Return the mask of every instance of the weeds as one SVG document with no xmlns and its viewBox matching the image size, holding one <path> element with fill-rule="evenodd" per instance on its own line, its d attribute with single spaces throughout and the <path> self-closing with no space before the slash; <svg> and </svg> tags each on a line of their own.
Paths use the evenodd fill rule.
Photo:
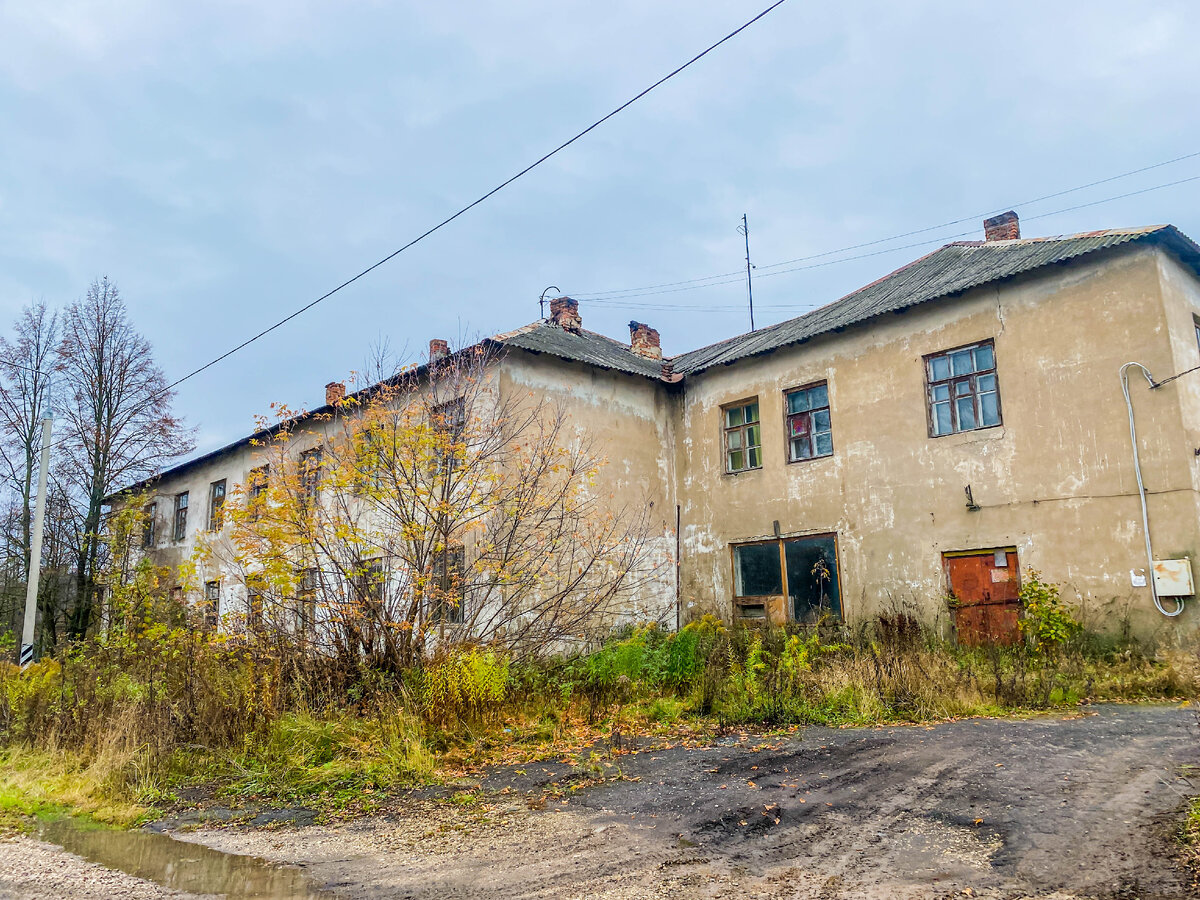
<svg viewBox="0 0 1200 900">
<path fill-rule="evenodd" d="M 1111 643 L 1079 627 L 1056 594 L 1031 576 L 1023 641 L 1012 647 L 956 648 L 902 609 L 851 628 L 830 622 L 781 628 L 728 626 L 709 615 L 672 634 L 651 625 L 627 629 L 585 654 L 516 662 L 491 646 L 463 647 L 404 672 L 340 668 L 321 658 L 296 658 L 263 643 L 148 623 L 89 639 L 58 660 L 0 674 L 0 824 L 53 803 L 69 806 L 106 821 L 132 822 L 172 804 L 198 786 L 230 803 L 299 803 L 338 813 L 370 809 L 398 786 L 421 783 L 489 759 L 575 754 L 583 747 L 605 744 L 618 754 L 639 735 L 751 726 L 852 725 L 914 721 L 1069 705 L 1084 700 L 1196 697 L 1200 691 L 1200 656 L 1181 649 L 1155 653 L 1128 640 Z"/>
</svg>

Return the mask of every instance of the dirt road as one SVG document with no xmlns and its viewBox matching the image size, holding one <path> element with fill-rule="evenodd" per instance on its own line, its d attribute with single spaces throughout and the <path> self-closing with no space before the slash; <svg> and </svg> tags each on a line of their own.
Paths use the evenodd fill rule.
<svg viewBox="0 0 1200 900">
<path fill-rule="evenodd" d="M 1172 831 L 1185 795 L 1200 792 L 1200 748 L 1200 727 L 1191 708 L 1099 707 L 1085 717 L 1026 720 L 969 720 L 938 725 L 856 730 L 810 729 L 788 740 L 732 739 L 713 747 L 640 753 L 621 758 L 622 778 L 572 791 L 569 786 L 583 774 L 564 764 L 542 764 L 493 772 L 481 782 L 488 800 L 459 808 L 410 796 L 391 814 L 340 826 L 271 831 L 205 830 L 185 836 L 215 848 L 305 865 L 315 882 L 345 897 L 464 898 L 633 898 L 666 897 L 813 898 L 1022 897 L 1177 898 L 1194 896 L 1173 864 Z"/>
</svg>

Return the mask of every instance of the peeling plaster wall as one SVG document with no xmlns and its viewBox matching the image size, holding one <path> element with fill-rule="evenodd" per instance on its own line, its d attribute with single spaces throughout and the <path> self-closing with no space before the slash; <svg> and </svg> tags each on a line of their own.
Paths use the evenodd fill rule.
<svg viewBox="0 0 1200 900">
<path fill-rule="evenodd" d="M 1146 567 L 1126 413 L 1117 371 L 1130 358 L 1146 363 L 1158 377 L 1200 363 L 1190 316 L 1200 312 L 1200 289 L 1195 278 L 1154 247 L 1131 247 L 925 305 L 791 348 L 688 377 L 679 420 L 682 563 L 681 591 L 685 619 L 710 611 L 732 614 L 732 543 L 771 537 L 776 519 L 784 536 L 837 532 L 843 608 L 848 619 L 866 618 L 897 603 L 915 604 L 926 619 L 948 622 L 942 552 L 1016 546 L 1021 567 L 1032 566 L 1087 598 L 1087 616 L 1096 627 L 1116 628 L 1126 609 L 1140 634 L 1197 627 L 1194 608 L 1172 623 L 1153 610 L 1148 588 L 1132 588 L 1129 569 Z M 1134 382 L 1133 392 L 1157 558 L 1196 556 L 1199 551 L 1197 489 L 1200 484 L 1200 379 L 1172 393 Z M 923 356 L 989 338 L 994 339 L 1004 425 L 950 436 L 928 437 Z M 832 458 L 786 463 L 783 390 L 823 379 L 829 382 L 834 449 Z M 736 475 L 723 474 L 721 406 L 756 395 L 761 405 L 763 467 Z M 964 489 L 969 483 L 979 510 L 967 510 Z"/>
<path fill-rule="evenodd" d="M 626 613 L 631 621 L 657 619 L 673 627 L 676 622 L 675 510 L 677 477 L 674 428 L 677 400 L 661 382 L 521 351 L 512 351 L 503 358 L 501 369 L 501 390 L 506 392 L 529 391 L 565 406 L 580 440 L 593 440 L 606 463 L 601 469 L 594 489 L 610 495 L 614 510 L 627 506 L 648 510 L 651 536 L 649 569 L 641 575 L 648 580 Z"/>
</svg>

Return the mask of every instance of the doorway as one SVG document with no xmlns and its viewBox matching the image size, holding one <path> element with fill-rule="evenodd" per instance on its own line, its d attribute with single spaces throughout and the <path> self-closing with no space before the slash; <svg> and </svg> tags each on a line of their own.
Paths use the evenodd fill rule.
<svg viewBox="0 0 1200 900">
<path fill-rule="evenodd" d="M 1001 548 L 992 550 L 943 553 L 943 562 L 950 594 L 954 601 L 955 629 L 959 643 L 966 646 L 978 646 L 990 644 L 1012 645 L 1020 641 L 1019 619 L 1021 606 L 1019 598 L 1020 580 L 1016 548 Z"/>
</svg>

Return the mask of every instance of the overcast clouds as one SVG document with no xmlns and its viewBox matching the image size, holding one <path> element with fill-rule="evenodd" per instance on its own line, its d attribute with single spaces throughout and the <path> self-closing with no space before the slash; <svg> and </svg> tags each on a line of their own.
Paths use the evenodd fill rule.
<svg viewBox="0 0 1200 900">
<path fill-rule="evenodd" d="M 177 377 L 342 281 L 504 179 L 767 5 L 766 1 L 693 2 L 318 3 L 0 2 L 0 313 L 5 324 L 32 298 L 64 305 L 101 274 L 113 277 L 170 378 Z M 755 261 L 763 266 L 990 210 L 1200 149 L 1200 19 L 1191 3 L 790 3 L 491 201 L 300 319 L 182 387 L 177 405 L 208 448 L 241 435 L 270 403 L 320 404 L 324 384 L 356 367 L 378 334 L 417 353 L 430 339 L 505 330 L 537 318 L 537 296 L 550 284 L 581 294 L 735 271 L 741 263 L 740 215 L 750 214 Z M 1200 238 L 1200 182 L 1033 221 L 1041 213 L 1200 174 L 1200 158 L 1019 210 L 1027 236 L 1169 221 Z M 746 330 L 743 285 L 736 284 L 635 298 L 651 308 L 582 303 L 585 326 L 627 340 L 630 317 L 656 325 L 670 354 Z M 760 325 L 831 300 L 926 251 L 924 246 L 756 281 Z M 921 237 L 936 238 L 979 227 L 974 222 Z"/>
</svg>

